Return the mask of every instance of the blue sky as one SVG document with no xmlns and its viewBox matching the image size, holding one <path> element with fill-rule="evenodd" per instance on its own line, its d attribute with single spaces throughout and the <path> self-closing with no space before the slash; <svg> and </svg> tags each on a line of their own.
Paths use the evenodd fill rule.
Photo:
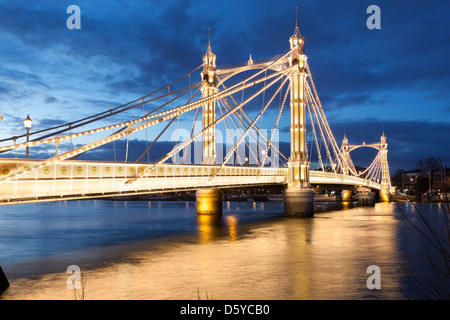
<svg viewBox="0 0 450 320">
<path fill-rule="evenodd" d="M 165 85 L 199 66 L 207 43 L 207 29 L 211 27 L 211 43 L 219 66 L 247 61 L 250 53 L 255 60 L 287 52 L 295 24 L 295 6 L 299 7 L 300 30 L 306 41 L 306 52 L 316 86 L 331 127 L 339 144 L 345 131 L 351 143 L 379 141 L 383 128 L 388 138 L 391 172 L 399 168 L 412 169 L 418 158 L 439 157 L 450 166 L 450 61 L 450 5 L 449 1 L 385 0 L 348 0 L 258 1 L 254 0 L 164 1 L 88 1 L 82 0 L 60 1 L 23 1 L 0 0 L 0 113 L 5 117 L 0 122 L 0 138 L 24 134 L 23 120 L 28 113 L 34 120 L 33 129 L 37 130 L 78 119 L 126 103 Z M 369 30 L 366 26 L 367 6 L 377 4 L 381 10 L 381 30 Z M 81 8 L 81 30 L 70 30 L 66 28 L 67 7 L 74 4 Z"/>
</svg>

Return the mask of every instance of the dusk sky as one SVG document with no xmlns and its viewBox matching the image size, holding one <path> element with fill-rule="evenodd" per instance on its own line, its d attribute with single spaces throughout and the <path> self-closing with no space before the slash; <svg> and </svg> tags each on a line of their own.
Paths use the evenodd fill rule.
<svg viewBox="0 0 450 320">
<path fill-rule="evenodd" d="M 131 101 L 167 84 L 199 66 L 207 45 L 208 29 L 211 28 L 211 44 L 219 66 L 246 62 L 251 53 L 254 59 L 261 59 L 287 52 L 295 24 L 295 6 L 299 7 L 298 19 L 301 33 L 305 38 L 305 51 L 324 110 L 336 140 L 340 143 L 345 131 L 350 143 L 378 142 L 384 129 L 389 146 L 388 157 L 392 173 L 397 169 L 413 169 L 419 158 L 440 157 L 445 165 L 450 165 L 450 1 L 380 0 L 302 0 L 266 1 L 262 0 L 158 1 L 88 1 L 84 0 L 58 1 L 0 0 L 0 113 L 4 118 L 0 123 L 0 139 L 24 133 L 23 120 L 30 113 L 35 130 L 69 122 Z M 70 30 L 66 27 L 67 9 L 72 4 L 81 8 L 81 30 Z M 367 29 L 367 8 L 377 4 L 381 10 L 381 29 Z"/>
</svg>

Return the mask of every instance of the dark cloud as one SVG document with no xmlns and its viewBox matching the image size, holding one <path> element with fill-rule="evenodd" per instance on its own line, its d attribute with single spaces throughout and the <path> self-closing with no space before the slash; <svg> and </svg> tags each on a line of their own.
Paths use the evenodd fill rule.
<svg viewBox="0 0 450 320">
<path fill-rule="evenodd" d="M 54 97 L 50 96 L 51 97 L 47 97 L 44 101 L 44 102 L 49 104 L 54 103 L 58 101 L 59 100 Z"/>
</svg>

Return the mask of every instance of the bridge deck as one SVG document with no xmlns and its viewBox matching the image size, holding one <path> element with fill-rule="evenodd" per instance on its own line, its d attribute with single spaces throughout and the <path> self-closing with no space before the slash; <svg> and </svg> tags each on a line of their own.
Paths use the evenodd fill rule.
<svg viewBox="0 0 450 320">
<path fill-rule="evenodd" d="M 220 166 L 210 165 L 189 165 L 163 164 L 159 165 L 115 162 L 105 162 L 70 160 L 62 161 L 48 165 L 41 166 L 34 170 L 29 170 L 42 162 L 41 160 L 7 159 L 0 159 L 0 177 L 7 180 L 0 181 L 0 204 L 11 204 L 25 202 L 53 201 L 75 199 L 84 199 L 124 195 L 134 195 L 187 190 L 194 190 L 202 188 L 224 188 L 260 185 L 287 184 L 287 168 L 279 168 L 243 166 L 226 166 L 220 170 L 214 178 L 210 179 Z M 375 189 L 381 189 L 380 184 L 364 179 L 326 172 L 311 171 L 311 184 L 339 184 L 369 187 Z M 129 184 L 125 183 L 138 175 L 142 176 Z M 14 172 L 27 171 L 22 174 L 14 176 Z"/>
</svg>

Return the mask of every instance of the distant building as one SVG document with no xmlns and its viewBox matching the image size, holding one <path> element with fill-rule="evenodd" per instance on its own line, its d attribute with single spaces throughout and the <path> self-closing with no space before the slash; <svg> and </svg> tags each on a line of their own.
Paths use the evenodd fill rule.
<svg viewBox="0 0 450 320">
<path fill-rule="evenodd" d="M 404 172 L 392 178 L 392 184 L 396 186 L 398 191 L 408 194 L 415 195 L 420 191 L 422 191 L 418 189 L 425 186 L 419 186 L 418 182 L 427 183 L 426 190 L 431 192 L 433 194 L 443 193 L 446 188 L 446 192 L 450 192 L 450 168 L 445 168 L 444 172 L 438 171 L 424 172 L 417 170 L 415 170 Z"/>
</svg>

